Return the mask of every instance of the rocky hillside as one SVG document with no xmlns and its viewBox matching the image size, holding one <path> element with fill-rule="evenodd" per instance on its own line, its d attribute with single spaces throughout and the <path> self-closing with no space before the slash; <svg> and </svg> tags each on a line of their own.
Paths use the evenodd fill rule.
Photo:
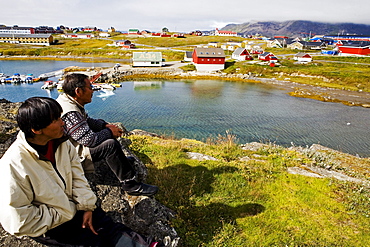
<svg viewBox="0 0 370 247">
<path fill-rule="evenodd" d="M 220 30 L 225 30 L 234 31 L 244 35 L 253 35 L 258 34 L 269 37 L 278 35 L 282 35 L 292 37 L 305 37 L 311 34 L 324 35 L 350 34 L 365 35 L 370 35 L 370 25 L 361 24 L 345 23 L 327 23 L 317 22 L 298 20 L 291 20 L 293 21 L 277 22 L 252 22 L 240 24 L 229 24 Z"/>
<path fill-rule="evenodd" d="M 171 225 L 171 221 L 175 216 L 176 213 L 160 203 L 154 197 L 138 196 L 129 196 L 121 189 L 113 173 L 101 162 L 95 166 L 96 173 L 86 175 L 92 189 L 96 194 L 98 198 L 97 204 L 111 216 L 115 221 L 124 223 L 132 229 L 144 235 L 152 236 L 159 240 L 166 238 L 172 240 L 172 246 L 176 247 L 178 239 L 177 231 Z M 15 119 L 15 115 L 21 103 L 13 103 L 4 99 L 0 99 L 0 159 L 14 140 L 18 131 L 17 125 Z M 0 247 L 12 247 L 19 246 L 38 247 L 45 246 L 27 237 L 18 238 L 10 235 L 0 226 Z M 135 158 L 134 165 L 139 178 L 144 181 L 147 175 L 147 168 L 128 147 L 131 143 L 129 139 L 121 138 L 119 140 L 126 155 Z M 121 125 L 124 130 L 125 128 Z"/>
</svg>

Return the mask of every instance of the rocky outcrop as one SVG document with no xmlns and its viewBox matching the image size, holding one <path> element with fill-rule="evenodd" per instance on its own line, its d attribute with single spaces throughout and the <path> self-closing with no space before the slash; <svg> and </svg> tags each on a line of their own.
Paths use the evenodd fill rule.
<svg viewBox="0 0 370 247">
<path fill-rule="evenodd" d="M 176 246 L 179 240 L 177 232 L 171 225 L 171 220 L 176 217 L 176 213 L 162 204 L 153 197 L 139 196 L 129 196 L 120 187 L 118 181 L 112 171 L 103 162 L 95 164 L 96 172 L 93 174 L 86 174 L 92 189 L 96 194 L 98 198 L 98 203 L 115 221 L 123 223 L 140 234 L 152 236 L 159 240 L 168 239 L 174 243 L 170 246 Z M 0 157 L 2 157 L 6 150 L 16 138 L 17 129 L 17 125 L 15 121 L 15 114 L 21 103 L 12 103 L 5 100 L 0 100 L 0 127 L 1 131 L 0 146 Z M 37 247 L 44 246 L 27 237 L 18 238 L 11 235 L 4 231 L 0 225 L 0 246 L 8 247 L 19 246 Z M 134 165 L 137 172 L 139 180 L 145 181 L 147 176 L 147 168 L 129 148 L 131 142 L 129 139 L 121 138 L 119 140 L 126 155 L 135 158 Z M 146 134 L 142 130 L 140 134 Z"/>
</svg>

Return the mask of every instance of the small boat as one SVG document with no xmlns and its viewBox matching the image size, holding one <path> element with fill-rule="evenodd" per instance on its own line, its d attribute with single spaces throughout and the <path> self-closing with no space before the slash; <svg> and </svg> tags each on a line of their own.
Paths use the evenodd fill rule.
<svg viewBox="0 0 370 247">
<path fill-rule="evenodd" d="M 28 74 L 26 75 L 20 75 L 20 79 L 21 81 L 27 83 L 31 83 L 35 81 L 33 80 L 34 78 L 33 74 Z"/>
<path fill-rule="evenodd" d="M 57 83 L 53 81 L 48 80 L 50 81 L 45 81 L 44 85 L 40 87 L 42 88 L 40 89 L 49 89 L 57 87 Z"/>
<path fill-rule="evenodd" d="M 122 87 L 122 85 L 118 83 L 112 83 L 109 85 L 111 85 L 117 88 L 118 87 Z"/>
<path fill-rule="evenodd" d="M 93 84 L 94 88 L 96 88 L 94 87 L 101 89 L 111 90 L 115 90 L 117 88 L 111 84 L 103 83 L 95 83 Z"/>
<path fill-rule="evenodd" d="M 14 83 L 20 83 L 21 79 L 20 74 L 19 73 L 15 73 L 15 75 L 14 73 L 12 77 L 11 75 L 11 81 Z"/>
</svg>

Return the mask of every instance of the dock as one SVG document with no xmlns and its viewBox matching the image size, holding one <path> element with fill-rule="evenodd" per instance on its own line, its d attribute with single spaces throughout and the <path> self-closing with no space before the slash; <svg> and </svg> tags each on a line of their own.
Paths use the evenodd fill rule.
<svg viewBox="0 0 370 247">
<path fill-rule="evenodd" d="M 39 77 L 41 79 L 46 79 L 51 77 L 62 76 L 63 74 L 63 69 L 59 70 L 46 73 L 41 74 Z"/>
</svg>

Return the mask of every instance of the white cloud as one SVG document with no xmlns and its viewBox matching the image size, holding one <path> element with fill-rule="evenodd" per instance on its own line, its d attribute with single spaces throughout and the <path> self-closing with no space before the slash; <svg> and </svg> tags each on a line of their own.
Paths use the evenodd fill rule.
<svg viewBox="0 0 370 247">
<path fill-rule="evenodd" d="M 159 0 L 155 1 L 149 0 L 126 1 L 118 0 L 29 0 L 14 0 L 1 3 L 1 24 L 9 25 L 32 26 L 46 25 L 51 26 L 65 25 L 70 27 L 81 26 L 94 26 L 104 29 L 112 26 L 120 30 L 125 30 L 132 28 L 147 29 L 153 31 L 158 31 L 165 27 L 175 31 L 210 30 L 223 27 L 228 24 L 234 23 L 238 24 L 247 22 L 251 20 L 266 21 L 307 20 L 329 22 L 349 22 L 370 24 L 368 16 L 368 0 L 354 0 L 350 1 L 344 0 L 330 1 L 314 0 L 302 2 L 294 0 L 278 1 L 274 0 L 256 1 L 235 0 L 231 2 L 208 0 L 188 0 L 184 2 L 179 2 L 171 0 Z"/>
</svg>

